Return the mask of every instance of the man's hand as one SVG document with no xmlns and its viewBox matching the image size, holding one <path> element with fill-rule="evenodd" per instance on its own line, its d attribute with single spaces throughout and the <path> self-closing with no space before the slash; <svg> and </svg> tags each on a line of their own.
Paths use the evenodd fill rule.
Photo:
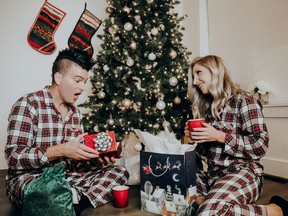
<svg viewBox="0 0 288 216">
<path fill-rule="evenodd" d="M 113 157 L 110 158 L 106 156 L 104 156 L 103 159 L 100 157 L 99 156 L 98 160 L 100 163 L 113 164 L 116 162 L 115 158 Z"/>
<path fill-rule="evenodd" d="M 86 134 L 81 134 L 77 136 L 77 137 L 66 143 L 56 145 L 48 147 L 47 150 L 47 156 L 49 161 L 54 160 L 58 158 L 65 157 L 77 160 L 89 160 L 95 158 L 99 158 L 99 153 L 98 151 L 84 145 L 81 142 Z"/>
</svg>

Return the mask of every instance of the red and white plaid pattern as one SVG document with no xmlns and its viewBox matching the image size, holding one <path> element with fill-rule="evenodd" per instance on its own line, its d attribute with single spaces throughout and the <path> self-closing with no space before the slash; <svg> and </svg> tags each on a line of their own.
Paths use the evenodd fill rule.
<svg viewBox="0 0 288 216">
<path fill-rule="evenodd" d="M 52 97 L 49 91 L 49 86 L 46 86 L 43 90 L 22 96 L 13 106 L 9 118 L 7 143 L 5 149 L 5 157 L 8 163 L 7 188 L 8 195 L 11 201 L 22 204 L 24 187 L 42 173 L 42 167 L 51 166 L 60 160 L 49 162 L 46 154 L 47 147 L 67 142 L 76 137 L 83 132 L 83 127 L 80 120 L 81 116 L 79 109 L 71 105 L 65 120 L 63 121 L 60 114 L 55 107 L 53 103 Z M 68 170 L 66 174 L 69 180 L 71 186 L 77 186 L 86 184 L 86 187 L 80 191 L 88 195 L 93 206 L 100 205 L 100 198 L 94 198 L 99 191 L 99 188 L 107 188 L 100 193 L 103 199 L 108 199 L 103 204 L 110 200 L 110 195 L 105 193 L 110 191 L 109 187 L 117 183 L 122 184 L 126 182 L 128 174 L 124 167 L 115 167 L 110 170 L 102 177 L 106 178 L 100 181 L 101 175 L 99 174 L 93 177 L 95 171 L 84 174 L 70 173 Z M 95 182 L 92 181 L 95 177 Z"/>
<path fill-rule="evenodd" d="M 257 206 L 252 204 L 258 199 L 262 191 L 263 167 L 259 160 L 265 155 L 268 148 L 269 137 L 262 112 L 262 108 L 255 99 L 245 94 L 235 98 L 231 98 L 229 102 L 231 108 L 228 112 L 227 108 L 222 112 L 220 121 L 214 119 L 208 114 L 206 118 L 206 122 L 210 123 L 217 129 L 223 131 L 227 134 L 224 144 L 216 143 L 207 143 L 199 144 L 197 148 L 200 155 L 206 156 L 208 165 L 208 172 L 205 173 L 201 171 L 197 174 L 197 188 L 199 195 L 206 196 L 205 201 L 200 207 L 198 211 L 199 215 L 266 215 L 266 209 L 262 206 Z"/>
</svg>

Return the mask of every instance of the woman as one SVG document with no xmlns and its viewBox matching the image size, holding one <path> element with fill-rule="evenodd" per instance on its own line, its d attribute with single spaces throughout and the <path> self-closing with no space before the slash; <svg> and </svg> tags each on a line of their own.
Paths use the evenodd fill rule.
<svg viewBox="0 0 288 216">
<path fill-rule="evenodd" d="M 280 197 L 272 197 L 270 205 L 252 205 L 259 197 L 263 189 L 263 167 L 259 160 L 267 153 L 269 137 L 262 112 L 262 106 L 258 101 L 234 84 L 225 65 L 223 60 L 217 56 L 211 55 L 194 59 L 191 65 L 193 86 L 192 86 L 193 114 L 195 118 L 205 118 L 205 123 L 203 123 L 204 128 L 195 128 L 190 133 L 190 138 L 199 145 L 197 147 L 199 155 L 206 158 L 208 167 L 206 171 L 200 170 L 197 174 L 197 184 L 198 196 L 194 205 L 200 205 L 196 215 L 287 215 L 288 202 Z"/>
</svg>

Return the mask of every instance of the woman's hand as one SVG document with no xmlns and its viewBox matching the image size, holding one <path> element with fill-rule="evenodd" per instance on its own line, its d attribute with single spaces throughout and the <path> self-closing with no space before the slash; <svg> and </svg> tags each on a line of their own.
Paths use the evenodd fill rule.
<svg viewBox="0 0 288 216">
<path fill-rule="evenodd" d="M 216 129 L 212 126 L 210 124 L 204 123 L 203 124 L 204 128 L 195 128 L 190 131 L 190 137 L 194 142 L 198 143 L 211 142 L 216 141 L 220 143 L 224 143 L 225 141 L 226 133 L 223 132 Z"/>
</svg>

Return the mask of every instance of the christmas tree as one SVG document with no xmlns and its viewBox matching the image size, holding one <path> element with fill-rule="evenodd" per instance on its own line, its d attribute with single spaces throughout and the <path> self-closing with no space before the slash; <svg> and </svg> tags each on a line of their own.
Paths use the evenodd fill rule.
<svg viewBox="0 0 288 216">
<path fill-rule="evenodd" d="M 164 129 L 165 124 L 180 140 L 184 133 L 185 122 L 191 117 L 191 104 L 187 97 L 188 69 L 188 58 L 190 54 L 182 43 L 182 32 L 185 28 L 179 24 L 184 18 L 174 12 L 175 5 L 181 2 L 174 0 L 107 0 L 108 4 L 106 11 L 110 15 L 104 22 L 104 33 L 97 36 L 102 40 L 101 49 L 97 55 L 97 63 L 92 72 L 91 80 L 93 93 L 86 102 L 80 105 L 91 110 L 84 115 L 83 121 L 86 132 L 114 130 L 119 139 L 135 129 L 149 132 L 155 135 Z"/>
</svg>

